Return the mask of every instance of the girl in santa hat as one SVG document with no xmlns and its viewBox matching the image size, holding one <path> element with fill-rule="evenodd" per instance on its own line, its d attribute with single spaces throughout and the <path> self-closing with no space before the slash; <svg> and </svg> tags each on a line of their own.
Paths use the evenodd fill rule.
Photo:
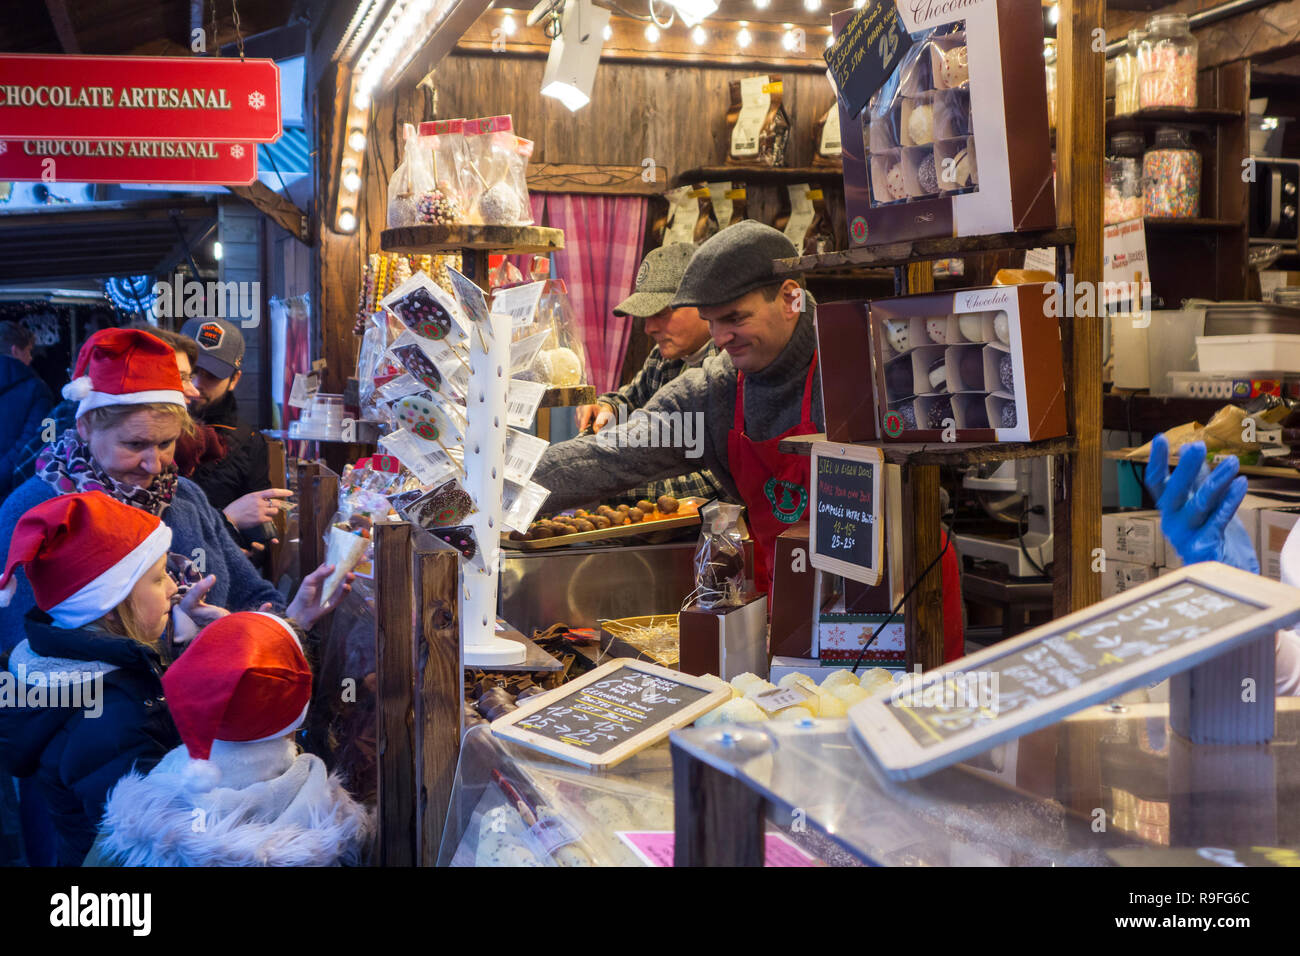
<svg viewBox="0 0 1300 956">
<path fill-rule="evenodd" d="M 205 627 L 161 680 L 184 744 L 167 754 L 146 776 L 133 772 L 118 783 L 108 798 L 99 838 L 86 865 L 113 864 L 132 866 L 324 866 L 357 863 L 372 834 L 372 817 L 314 755 L 299 753 L 292 736 L 305 719 L 313 682 L 296 633 L 284 620 L 270 614 L 247 612 L 229 615 Z"/>
<path fill-rule="evenodd" d="M 159 639 L 167 625 L 176 588 L 165 568 L 172 531 L 155 516 L 121 503 L 100 492 L 65 494 L 34 506 L 16 522 L 0 586 L 0 605 L 13 599 L 16 572 L 21 566 L 38 607 L 25 618 L 26 636 L 8 656 L 7 669 L 0 678 L 0 769 L 13 776 L 31 779 L 50 812 L 56 833 L 57 863 L 78 866 L 92 844 L 107 792 L 133 766 L 148 771 L 180 738 L 165 705 Z"/>
<path fill-rule="evenodd" d="M 328 611 L 320 602 L 322 585 L 334 568 L 325 564 L 307 576 L 287 610 L 278 592 L 260 576 L 226 530 L 225 521 L 196 484 L 178 475 L 174 460 L 177 439 L 193 429 L 173 349 L 153 335 L 138 329 L 110 328 L 94 333 L 80 350 L 72 382 L 63 389 L 65 397 L 79 401 L 75 428 L 41 453 L 36 476 L 21 484 L 0 507 L 0 560 L 18 518 L 35 504 L 61 494 L 99 490 L 130 506 L 160 517 L 174 533 L 173 551 L 194 563 L 202 577 L 185 595 L 186 612 L 201 625 L 213 616 L 203 603 L 230 610 L 267 609 L 285 613 L 306 629 Z M 0 608 L 0 651 L 11 647 L 22 635 L 21 617 L 34 604 L 30 585 L 20 577 L 17 592 L 8 608 Z"/>
</svg>

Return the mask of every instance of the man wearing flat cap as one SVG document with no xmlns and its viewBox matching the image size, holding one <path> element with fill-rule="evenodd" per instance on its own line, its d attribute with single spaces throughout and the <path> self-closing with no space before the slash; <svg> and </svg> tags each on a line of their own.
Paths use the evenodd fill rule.
<svg viewBox="0 0 1300 956">
<path fill-rule="evenodd" d="M 673 243 L 648 252 L 639 269 L 633 293 L 613 309 L 614 315 L 642 318 L 645 332 L 655 343 L 641 368 L 630 383 L 600 396 L 596 404 L 578 407 L 578 428 L 596 433 L 626 420 L 631 413 L 643 407 L 660 388 L 680 375 L 686 368 L 699 368 L 707 357 L 718 354 L 711 338 L 708 324 L 694 307 L 673 307 L 672 301 L 696 247 L 688 243 Z M 721 494 L 721 488 L 708 469 L 635 487 L 617 496 L 631 500 L 656 499 L 660 496 L 715 498 Z"/>
<path fill-rule="evenodd" d="M 753 221 L 743 221 L 716 234 L 696 249 L 670 305 L 698 308 L 720 353 L 705 360 L 699 368 L 688 368 L 661 389 L 625 423 L 549 448 L 532 479 L 552 491 L 544 507 L 552 511 L 605 499 L 624 488 L 696 470 L 701 462 L 711 470 L 727 498 L 746 504 L 746 520 L 755 544 L 755 584 L 764 593 L 771 587 L 771 553 L 777 534 L 806 516 L 809 497 L 809 458 L 778 452 L 780 439 L 824 430 L 811 301 L 798 279 L 774 275 L 772 260 L 796 256 L 795 248 L 781 232 Z M 690 422 L 701 422 L 699 442 L 645 443 L 644 431 L 655 432 L 655 422 L 684 423 L 685 437 L 690 440 Z"/>
</svg>

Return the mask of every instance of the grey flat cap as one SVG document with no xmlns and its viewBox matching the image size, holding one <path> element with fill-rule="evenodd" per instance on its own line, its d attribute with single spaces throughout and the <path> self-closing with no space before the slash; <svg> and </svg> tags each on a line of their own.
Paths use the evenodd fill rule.
<svg viewBox="0 0 1300 956">
<path fill-rule="evenodd" d="M 752 220 L 743 220 L 720 231 L 699 246 L 684 275 L 672 303 L 673 308 L 684 307 L 716 306 L 729 303 L 756 289 L 776 283 L 778 279 L 773 272 L 773 259 L 797 257 L 794 245 L 781 231 Z"/>
<path fill-rule="evenodd" d="M 631 316 L 642 318 L 653 316 L 669 307 L 689 262 L 696 251 L 696 246 L 686 243 L 673 243 L 651 251 L 644 257 L 637 274 L 633 293 L 612 310 L 616 316 Z"/>
</svg>

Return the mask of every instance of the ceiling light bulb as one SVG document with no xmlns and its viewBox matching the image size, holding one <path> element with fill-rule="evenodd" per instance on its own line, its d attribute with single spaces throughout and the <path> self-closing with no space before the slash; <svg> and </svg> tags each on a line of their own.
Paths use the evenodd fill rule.
<svg viewBox="0 0 1300 956">
<path fill-rule="evenodd" d="M 770 4 L 770 0 L 754 0 L 754 4 L 757 9 L 766 9 Z"/>
<path fill-rule="evenodd" d="M 691 33 L 692 41 L 698 46 L 703 45 L 708 39 L 706 31 L 700 26 L 696 26 Z"/>
<path fill-rule="evenodd" d="M 602 34 L 604 40 L 608 41 L 612 39 L 613 33 L 612 28 L 607 24 L 604 28 Z"/>
<path fill-rule="evenodd" d="M 350 233 L 356 228 L 356 219 L 354 214 L 348 210 L 344 210 L 339 214 L 337 222 L 339 232 Z"/>
<path fill-rule="evenodd" d="M 359 89 L 354 97 L 353 104 L 359 110 L 367 110 L 371 102 L 369 93 L 364 89 Z"/>
<path fill-rule="evenodd" d="M 501 21 L 501 27 L 504 33 L 508 36 L 513 36 L 517 30 L 517 25 L 512 15 L 506 14 Z"/>
<path fill-rule="evenodd" d="M 212 253 L 213 259 L 218 261 L 222 259 L 224 254 L 223 246 L 220 241 L 214 241 L 212 249 Z"/>
<path fill-rule="evenodd" d="M 1059 23 L 1060 14 L 1059 5 L 1053 5 L 1048 8 L 1048 12 L 1047 17 L 1050 24 L 1055 25 Z"/>
<path fill-rule="evenodd" d="M 342 183 L 345 189 L 350 192 L 354 192 L 358 191 L 362 183 L 361 177 L 355 169 L 349 169 L 343 176 Z"/>
<path fill-rule="evenodd" d="M 784 49 L 788 51 L 792 50 L 795 44 L 793 33 L 788 29 L 783 33 L 781 42 Z"/>
<path fill-rule="evenodd" d="M 737 43 L 740 47 L 744 48 L 749 46 L 752 38 L 748 30 L 744 28 L 742 28 L 737 35 L 736 39 Z"/>
<path fill-rule="evenodd" d="M 833 34 L 827 36 L 825 43 L 826 47 L 831 47 L 834 42 L 834 38 Z"/>
<path fill-rule="evenodd" d="M 654 24 L 650 24 L 645 29 L 644 34 L 647 41 L 651 43 L 656 43 L 660 36 L 660 31 Z"/>
<path fill-rule="evenodd" d="M 814 12 L 820 9 L 821 4 L 821 0 L 804 0 L 804 8 L 810 12 Z"/>
<path fill-rule="evenodd" d="M 366 143 L 366 138 L 364 133 L 359 129 L 354 129 L 350 134 L 348 138 L 348 144 L 351 149 L 359 152 L 365 149 Z"/>
</svg>

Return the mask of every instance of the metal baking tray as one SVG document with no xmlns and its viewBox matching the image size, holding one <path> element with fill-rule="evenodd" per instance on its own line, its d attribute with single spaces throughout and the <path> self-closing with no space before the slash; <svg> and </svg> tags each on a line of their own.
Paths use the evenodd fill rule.
<svg viewBox="0 0 1300 956">
<path fill-rule="evenodd" d="M 688 515 L 602 529 L 531 541 L 512 541 L 506 533 L 501 536 L 501 547 L 522 551 L 544 550 L 579 544 L 600 543 L 615 539 L 638 537 L 653 542 L 665 540 L 661 533 L 699 525 L 701 520 L 698 510 L 708 499 L 692 496 L 679 499 L 681 503 L 693 503 L 697 510 Z"/>
</svg>

